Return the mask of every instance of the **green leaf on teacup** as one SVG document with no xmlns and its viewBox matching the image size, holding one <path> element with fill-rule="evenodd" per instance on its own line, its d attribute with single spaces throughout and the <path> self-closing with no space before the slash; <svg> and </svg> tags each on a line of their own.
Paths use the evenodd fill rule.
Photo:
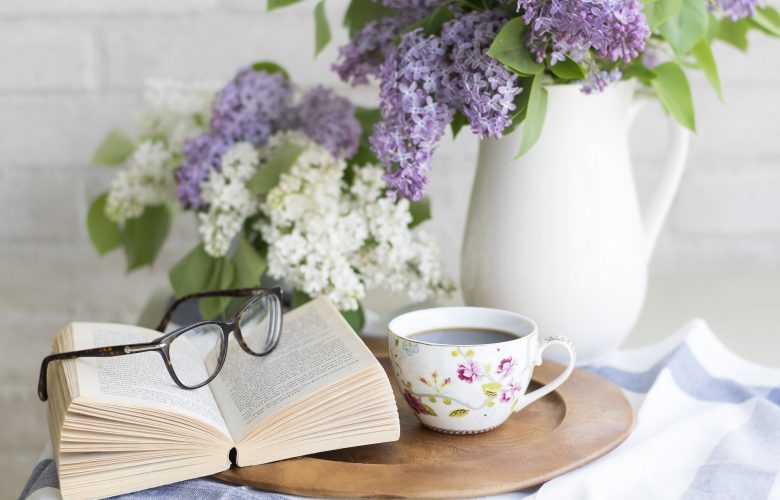
<svg viewBox="0 0 780 500">
<path fill-rule="evenodd" d="M 436 412 L 430 407 L 428 405 L 422 404 L 421 404 L 426 414 L 433 416 L 437 416 Z"/>
<path fill-rule="evenodd" d="M 517 398 L 515 398 L 512 403 L 511 406 L 510 410 L 514 410 L 517 404 L 519 399 Z"/>
<path fill-rule="evenodd" d="M 436 402 L 436 398 L 432 396 L 429 396 L 428 398 L 429 402 L 434 403 Z"/>
<path fill-rule="evenodd" d="M 466 409 L 460 408 L 452 411 L 449 414 L 450 417 L 464 417 L 468 415 L 470 410 Z"/>
<path fill-rule="evenodd" d="M 446 398 L 444 399 L 443 400 L 443 404 L 446 405 L 450 405 L 452 402 L 452 400 Z"/>
<path fill-rule="evenodd" d="M 458 356 L 458 352 L 457 350 L 453 350 L 452 352 L 451 350 L 451 355 L 452 357 L 456 357 Z"/>
<path fill-rule="evenodd" d="M 501 383 L 497 382 L 487 383 L 482 385 L 482 389 L 485 395 L 490 398 L 494 398 L 497 396 L 498 392 L 501 388 Z"/>
<path fill-rule="evenodd" d="M 493 407 L 495 404 L 495 402 L 493 401 L 488 401 L 486 404 L 487 407 Z"/>
<path fill-rule="evenodd" d="M 474 356 L 474 351 L 470 349 L 466 351 L 466 355 L 467 357 L 471 357 Z"/>
</svg>

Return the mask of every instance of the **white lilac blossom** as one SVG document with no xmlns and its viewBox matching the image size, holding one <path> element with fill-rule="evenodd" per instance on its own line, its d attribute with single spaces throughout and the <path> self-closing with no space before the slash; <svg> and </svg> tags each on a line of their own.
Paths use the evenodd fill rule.
<svg viewBox="0 0 780 500">
<path fill-rule="evenodd" d="M 116 223 L 123 223 L 128 219 L 140 216 L 146 206 L 175 203 L 176 184 L 174 174 L 180 160 L 182 147 L 187 140 L 203 132 L 210 113 L 210 104 L 216 84 L 206 82 L 190 84 L 167 80 L 147 80 L 144 91 L 145 111 L 137 118 L 140 143 L 130 157 L 125 168 L 115 178 L 110 188 L 105 210 L 107 216 Z"/>
<path fill-rule="evenodd" d="M 167 204 L 174 200 L 175 185 L 173 173 L 177 167 L 174 154 L 170 151 L 162 141 L 146 140 L 137 147 L 129 159 L 126 168 L 120 171 L 110 186 L 105 209 L 106 216 L 111 220 L 118 223 L 123 223 L 128 219 L 140 216 L 147 206 Z"/>
<path fill-rule="evenodd" d="M 262 217 L 256 225 L 268 247 L 267 259 L 269 276 L 283 280 L 309 296 L 326 295 L 342 310 L 355 310 L 369 287 L 384 287 L 419 300 L 450 291 L 452 285 L 441 268 L 436 245 L 424 232 L 408 229 L 411 218 L 408 200 L 395 201 L 383 196 L 386 187 L 381 166 L 369 165 L 355 168 L 352 186 L 347 186 L 343 179 L 347 164 L 299 132 L 279 133 L 269 141 L 269 151 L 288 141 L 306 147 L 287 173 L 282 174 L 278 185 L 270 191 L 261 207 Z"/>
<path fill-rule="evenodd" d="M 187 83 L 170 80 L 151 79 L 146 82 L 144 90 L 144 100 L 148 108 L 138 119 L 141 139 L 163 138 L 171 152 L 179 153 L 187 140 L 200 134 L 204 131 L 211 115 L 210 106 L 215 90 L 220 86 L 212 82 L 201 82 Z"/>
<path fill-rule="evenodd" d="M 245 184 L 259 168 L 261 158 L 254 146 L 246 142 L 237 142 L 221 157 L 221 169 L 211 171 L 202 185 L 202 197 L 209 207 L 198 214 L 199 225 L 198 229 L 206 252 L 213 257 L 221 257 L 226 254 L 232 241 L 241 231 L 246 219 L 257 212 L 259 204 Z"/>
</svg>

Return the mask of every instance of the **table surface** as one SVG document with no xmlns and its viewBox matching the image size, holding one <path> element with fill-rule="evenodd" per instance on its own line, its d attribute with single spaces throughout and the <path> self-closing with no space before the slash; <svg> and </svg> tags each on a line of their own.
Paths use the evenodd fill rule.
<svg viewBox="0 0 780 500">
<path fill-rule="evenodd" d="M 696 317 L 704 319 L 722 342 L 731 350 L 740 356 L 751 361 L 769 366 L 780 367 L 780 274 L 734 275 L 650 275 L 645 305 L 638 321 L 622 348 L 633 348 L 655 343 L 674 333 L 689 320 Z M 371 293 L 365 302 L 366 308 L 378 314 L 370 323 L 372 331 L 383 335 L 388 319 L 409 307 L 405 298 L 381 293 Z M 462 303 L 458 296 L 447 303 L 457 304 Z"/>
</svg>

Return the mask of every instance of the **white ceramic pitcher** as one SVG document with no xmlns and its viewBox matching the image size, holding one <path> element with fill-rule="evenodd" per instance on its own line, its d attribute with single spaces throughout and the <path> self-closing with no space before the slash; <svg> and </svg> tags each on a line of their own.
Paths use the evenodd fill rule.
<svg viewBox="0 0 780 500">
<path fill-rule="evenodd" d="M 532 317 L 538 322 L 542 336 L 560 335 L 569 337 L 577 347 L 579 364 L 590 364 L 619 347 L 637 320 L 646 291 L 647 263 L 682 176 L 690 134 L 670 118 L 671 138 L 658 185 L 642 217 L 639 209 L 629 154 L 628 131 L 643 100 L 635 96 L 635 85 L 621 81 L 597 95 L 583 95 L 576 85 L 548 86 L 548 108 L 543 131 L 535 147 L 517 160 L 521 130 L 498 140 L 486 140 L 481 143 L 462 250 L 461 285 L 467 305 L 506 309 Z"/>
</svg>

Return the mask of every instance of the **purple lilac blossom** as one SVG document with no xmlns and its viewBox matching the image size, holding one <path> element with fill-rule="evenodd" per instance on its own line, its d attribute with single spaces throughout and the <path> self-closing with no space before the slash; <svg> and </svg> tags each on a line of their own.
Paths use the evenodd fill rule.
<svg viewBox="0 0 780 500">
<path fill-rule="evenodd" d="M 246 141 L 258 146 L 264 145 L 273 131 L 273 122 L 279 118 L 292 97 L 293 87 L 287 78 L 281 73 L 270 74 L 264 71 L 256 71 L 251 68 L 244 68 L 238 72 L 235 78 L 215 95 L 212 105 L 211 132 L 235 142 Z"/>
<path fill-rule="evenodd" d="M 185 142 L 183 149 L 183 158 L 181 167 L 177 170 L 176 175 L 178 181 L 177 192 L 177 197 L 182 205 L 188 208 L 200 208 L 204 205 L 201 195 L 201 185 L 211 169 L 219 170 L 222 155 L 230 148 L 232 143 L 218 135 L 208 134 L 203 134 Z"/>
<path fill-rule="evenodd" d="M 732 21 L 736 21 L 736 20 L 754 15 L 758 0 L 709 0 L 708 3 L 710 10 L 715 11 L 720 11 Z"/>
<path fill-rule="evenodd" d="M 645 42 L 650 34 L 639 0 L 518 0 L 518 10 L 523 9 L 523 21 L 531 28 L 528 41 L 529 50 L 538 62 L 542 62 L 550 49 L 551 64 L 564 60 L 567 56 L 579 63 L 589 63 L 592 49 L 598 58 L 614 62 L 618 61 L 627 62 L 636 57 L 645 47 Z M 603 75 L 596 78 L 604 79 Z"/>
<path fill-rule="evenodd" d="M 270 74 L 263 71 L 256 71 L 251 68 L 243 68 L 237 74 L 235 78 L 222 89 L 216 93 L 212 102 L 212 116 L 210 122 L 210 131 L 185 142 L 183 163 L 176 174 L 179 184 L 177 188 L 177 197 L 184 206 L 190 208 L 199 208 L 204 205 L 201 195 L 201 184 L 206 178 L 211 169 L 219 170 L 221 157 L 234 142 L 247 141 L 257 146 L 265 144 L 274 130 L 275 123 L 287 107 L 292 96 L 293 86 L 281 73 Z"/>
<path fill-rule="evenodd" d="M 599 68 L 594 64 L 592 64 L 585 80 L 581 82 L 581 89 L 585 94 L 601 93 L 609 84 L 620 80 L 622 73 L 620 69 L 604 70 Z"/>
<path fill-rule="evenodd" d="M 516 85 L 518 77 L 501 63 L 487 55 L 487 51 L 501 28 L 508 20 L 505 14 L 499 11 L 474 11 L 461 16 L 443 25 L 441 37 L 445 44 L 451 48 L 449 55 L 453 76 L 451 100 L 470 122 L 472 131 L 482 139 L 486 137 L 500 138 L 504 129 L 511 123 L 511 112 L 515 110 L 514 97 L 523 90 Z"/>
<path fill-rule="evenodd" d="M 339 48 L 339 60 L 331 66 L 343 81 L 356 85 L 367 84 L 370 77 L 378 75 L 380 65 L 393 45 L 393 40 L 401 30 L 403 25 L 397 17 L 385 17 L 377 21 L 370 21 L 357 33 L 350 40 L 347 44 Z"/>
<path fill-rule="evenodd" d="M 370 77 L 378 77 L 380 66 L 394 48 L 396 38 L 409 26 L 426 17 L 442 0 L 382 0 L 383 6 L 398 9 L 393 15 L 370 21 L 343 46 L 339 48 L 339 59 L 331 66 L 343 81 L 356 85 L 367 84 Z"/>
<path fill-rule="evenodd" d="M 284 120 L 281 128 L 302 130 L 305 134 L 328 150 L 337 158 L 349 158 L 356 152 L 362 131 L 360 124 L 355 116 L 355 107 L 349 100 L 336 94 L 330 89 L 320 86 L 316 86 L 306 93 L 295 106 L 289 109 Z"/>
<path fill-rule="evenodd" d="M 501 64 L 489 57 L 486 53 L 495 36 L 508 19 L 506 15 L 498 11 L 473 11 L 443 24 L 441 37 L 433 36 L 425 37 L 419 29 L 404 34 L 398 46 L 389 52 L 379 71 L 382 121 L 376 125 L 371 140 L 372 148 L 387 170 L 385 177 L 392 195 L 397 193 L 415 201 L 423 196 L 434 151 L 447 126 L 452 120 L 456 111 L 462 112 L 470 122 L 472 130 L 480 137 L 501 137 L 504 128 L 511 123 L 511 112 L 515 109 L 514 98 L 522 89 L 516 85 L 518 78 Z"/>
<path fill-rule="evenodd" d="M 370 139 L 372 148 L 388 171 L 385 177 L 393 197 L 396 192 L 412 200 L 419 200 L 423 195 L 432 156 L 437 144 L 454 115 L 454 109 L 437 99 L 437 93 L 446 92 L 448 72 L 446 48 L 439 37 L 424 37 L 419 29 L 403 35 L 398 47 L 390 53 L 380 68 L 380 105 L 382 119 L 376 126 Z"/>
</svg>

